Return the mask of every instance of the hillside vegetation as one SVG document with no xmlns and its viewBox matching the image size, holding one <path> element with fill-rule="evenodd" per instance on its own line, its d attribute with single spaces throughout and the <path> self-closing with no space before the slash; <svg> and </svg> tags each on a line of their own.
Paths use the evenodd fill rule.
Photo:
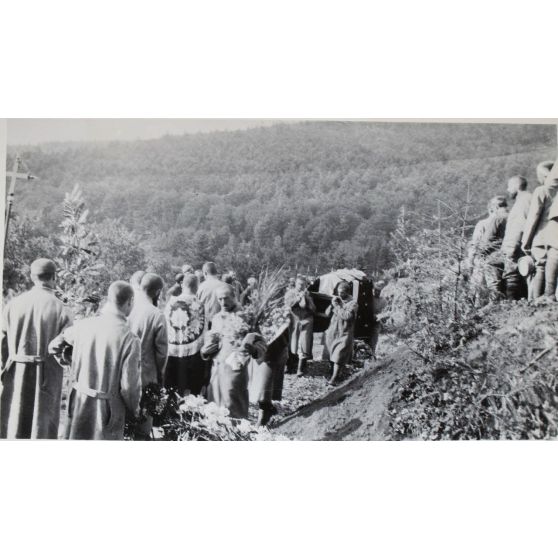
<svg viewBox="0 0 558 558">
<path fill-rule="evenodd" d="M 281 412 L 270 424 L 277 434 L 298 439 L 499 439 L 552 438 L 558 436 L 558 389 L 556 364 L 558 311 L 555 304 L 490 302 L 486 292 L 472 284 L 464 262 L 472 224 L 484 213 L 488 198 L 504 191 L 508 177 L 521 172 L 534 185 L 537 162 L 555 158 L 555 127 L 544 126 L 367 124 L 327 122 L 282 125 L 246 131 L 163 138 L 159 140 L 103 144 L 59 144 L 18 150 L 27 166 L 41 181 L 20 185 L 4 263 L 4 286 L 20 291 L 28 280 L 28 265 L 36 256 L 51 255 L 58 263 L 60 294 L 78 316 L 95 312 L 111 280 L 128 277 L 137 269 L 153 268 L 171 281 L 175 267 L 187 261 L 199 266 L 207 258 L 237 270 L 242 279 L 266 266 L 284 266 L 314 273 L 342 266 L 357 266 L 386 279 L 381 350 L 385 358 L 371 367 L 364 361 L 351 363 L 344 385 L 331 391 L 322 380 L 324 363 L 313 363 L 310 378 L 288 378 Z"/>
<path fill-rule="evenodd" d="M 283 265 L 312 273 L 326 271 L 333 267 L 356 266 L 374 274 L 392 264 L 389 240 L 402 206 L 426 217 L 435 213 L 438 200 L 455 202 L 469 189 L 473 202 L 471 217 L 483 214 L 487 198 L 504 190 L 507 177 L 521 172 L 534 184 L 536 162 L 554 157 L 555 127 L 535 125 L 438 124 L 307 122 L 240 131 L 164 137 L 158 140 L 88 144 L 58 144 L 17 148 L 27 167 L 41 180 L 17 186 L 16 211 L 29 241 L 24 244 L 43 250 L 49 246 L 45 239 L 58 231 L 63 196 L 79 182 L 90 212 L 89 219 L 106 237 L 117 238 L 103 250 L 107 259 L 114 259 L 114 253 L 127 252 L 131 242 L 142 251 L 133 260 L 146 262 L 170 279 L 173 267 L 189 261 L 197 265 L 210 258 L 224 266 L 236 268 L 242 278 L 266 265 Z M 126 239 L 124 246 L 116 246 L 119 236 Z M 8 166 L 16 149 L 9 149 Z M 122 272 L 133 273 L 133 265 Z"/>
</svg>

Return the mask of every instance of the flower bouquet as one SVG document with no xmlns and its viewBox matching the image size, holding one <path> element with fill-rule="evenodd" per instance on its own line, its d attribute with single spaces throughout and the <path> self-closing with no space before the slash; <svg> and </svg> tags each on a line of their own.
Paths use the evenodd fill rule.
<svg viewBox="0 0 558 558">
<path fill-rule="evenodd" d="M 242 313 L 238 313 L 230 316 L 228 318 L 224 328 L 220 332 L 222 336 L 228 340 L 234 347 L 241 348 L 242 342 L 246 335 L 252 331 L 251 324 L 247 321 Z"/>
</svg>

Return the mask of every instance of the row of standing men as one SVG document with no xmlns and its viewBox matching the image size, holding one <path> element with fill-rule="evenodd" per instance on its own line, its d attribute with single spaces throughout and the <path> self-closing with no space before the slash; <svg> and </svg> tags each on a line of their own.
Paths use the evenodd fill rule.
<svg viewBox="0 0 558 558">
<path fill-rule="evenodd" d="M 522 176 L 514 176 L 508 182 L 507 193 L 514 202 L 508 213 L 507 196 L 496 196 L 488 202 L 489 215 L 475 226 L 466 265 L 479 292 L 485 287 L 491 300 L 503 298 L 514 300 L 527 297 L 534 300 L 556 301 L 558 292 L 558 186 L 558 164 L 546 160 L 537 166 L 537 177 L 539 184 L 532 193 L 528 191 L 528 181 Z"/>
</svg>

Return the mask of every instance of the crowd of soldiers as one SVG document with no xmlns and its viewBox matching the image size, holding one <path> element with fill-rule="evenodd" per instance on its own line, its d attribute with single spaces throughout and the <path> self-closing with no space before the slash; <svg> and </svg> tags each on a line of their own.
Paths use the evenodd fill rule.
<svg viewBox="0 0 558 558">
<path fill-rule="evenodd" d="M 291 278 L 285 287 L 284 306 L 288 318 L 267 342 L 259 332 L 250 330 L 240 311 L 257 295 L 258 283 L 252 276 L 244 289 L 233 271 L 220 276 L 214 262 L 206 262 L 200 271 L 186 264 L 163 299 L 164 280 L 155 273 L 136 271 L 128 281 L 115 281 L 108 288 L 106 303 L 99 314 L 74 322 L 66 306 L 55 296 L 56 266 L 51 259 L 41 258 L 30 264 L 33 289 L 10 300 L 4 311 L 2 327 L 2 369 L 0 401 L 0 438 L 57 438 L 59 434 L 60 410 L 64 381 L 64 367 L 71 368 L 64 436 L 68 439 L 123 439 L 126 421 L 132 418 L 135 439 L 153 438 L 153 418 L 141 410 L 142 394 L 148 386 L 161 386 L 174 390 L 181 396 L 196 395 L 227 409 L 232 419 L 248 419 L 250 402 L 258 404 L 257 426 L 264 426 L 276 411 L 272 401 L 281 400 L 284 373 L 289 370 L 299 376 L 305 375 L 307 361 L 312 358 L 314 303 L 307 289 L 307 279 L 301 276 Z M 331 323 L 325 334 L 325 353 L 330 362 L 332 384 L 337 382 L 343 366 L 351 359 L 357 303 L 351 298 L 351 284 L 341 282 L 327 312 Z"/>
<path fill-rule="evenodd" d="M 531 194 L 528 189 L 528 182 L 522 175 L 509 178 L 507 192 L 513 203 L 512 208 L 508 209 L 507 196 L 502 195 L 492 198 L 488 203 L 488 217 L 478 222 L 474 230 L 466 265 L 466 269 L 471 277 L 479 299 L 487 292 L 490 301 L 506 298 L 513 301 L 525 298 L 539 302 L 556 302 L 558 291 L 558 196 L 558 164 L 545 160 L 537 166 L 537 177 L 539 184 Z"/>
</svg>

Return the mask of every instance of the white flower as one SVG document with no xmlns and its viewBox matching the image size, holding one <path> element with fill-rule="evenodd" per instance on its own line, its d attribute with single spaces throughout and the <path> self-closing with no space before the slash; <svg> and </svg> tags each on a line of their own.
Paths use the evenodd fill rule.
<svg viewBox="0 0 558 558">
<path fill-rule="evenodd" d="M 208 418 L 226 418 L 230 413 L 228 409 L 224 407 L 220 407 L 214 402 L 210 402 L 204 406 L 203 410 Z"/>
<path fill-rule="evenodd" d="M 183 399 L 182 403 L 179 408 L 181 412 L 200 410 L 206 403 L 205 399 L 201 396 L 196 396 L 190 394 Z"/>
<path fill-rule="evenodd" d="M 243 434 L 247 434 L 252 433 L 253 429 L 249 421 L 245 419 L 240 419 L 237 424 L 237 428 L 239 432 Z"/>
</svg>

